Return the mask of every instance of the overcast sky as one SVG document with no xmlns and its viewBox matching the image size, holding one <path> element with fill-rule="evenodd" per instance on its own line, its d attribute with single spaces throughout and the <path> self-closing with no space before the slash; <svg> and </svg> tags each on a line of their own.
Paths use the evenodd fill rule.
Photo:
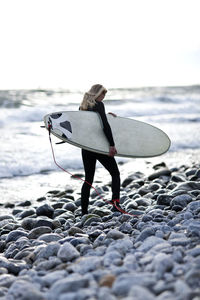
<svg viewBox="0 0 200 300">
<path fill-rule="evenodd" d="M 195 0 L 0 0 L 0 34 L 1 38 L 0 57 L 0 89 L 25 88 L 88 88 L 91 84 L 100 83 L 108 87 L 126 87 L 166 85 L 200 84 L 200 0 Z"/>
</svg>

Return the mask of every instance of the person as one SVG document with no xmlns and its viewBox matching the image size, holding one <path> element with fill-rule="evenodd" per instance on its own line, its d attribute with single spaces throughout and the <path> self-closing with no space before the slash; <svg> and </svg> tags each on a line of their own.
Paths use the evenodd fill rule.
<svg viewBox="0 0 200 300">
<path fill-rule="evenodd" d="M 81 104 L 79 109 L 85 111 L 93 111 L 99 114 L 102 121 L 104 133 L 108 141 L 109 145 L 109 155 L 106 155 L 97 153 L 82 149 L 82 157 L 85 174 L 85 181 L 82 186 L 81 193 L 81 200 L 82 216 L 88 213 L 88 209 L 90 193 L 91 186 L 93 182 L 95 172 L 96 162 L 98 161 L 107 169 L 111 176 L 112 180 L 111 188 L 112 190 L 112 195 L 113 211 L 118 211 L 116 206 L 120 207 L 120 174 L 114 155 L 117 154 L 111 128 L 108 122 L 105 112 L 105 108 L 103 102 L 102 102 L 107 92 L 107 91 L 101 84 L 93 85 L 89 91 L 85 93 Z M 117 116 L 110 112 L 115 118 Z"/>
</svg>

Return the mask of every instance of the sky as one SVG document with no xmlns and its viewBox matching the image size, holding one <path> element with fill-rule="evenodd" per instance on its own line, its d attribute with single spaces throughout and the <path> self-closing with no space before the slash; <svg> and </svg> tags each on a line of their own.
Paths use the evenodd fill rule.
<svg viewBox="0 0 200 300">
<path fill-rule="evenodd" d="M 1 41 L 0 54 L 0 89 L 56 88 L 73 89 L 88 88 L 93 84 L 100 83 L 109 88 L 149 86 L 183 85 L 200 84 L 200 20 L 199 16 L 200 6 L 200 0 L 0 0 L 0 37 Z"/>
</svg>

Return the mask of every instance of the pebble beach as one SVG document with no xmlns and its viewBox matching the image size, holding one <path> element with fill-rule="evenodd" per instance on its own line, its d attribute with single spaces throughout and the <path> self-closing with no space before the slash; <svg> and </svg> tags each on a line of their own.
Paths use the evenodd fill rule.
<svg viewBox="0 0 200 300">
<path fill-rule="evenodd" d="M 116 299 L 141 300 L 200 300 L 200 151 L 199 116 L 200 112 L 199 99 L 200 85 L 195 86 L 115 89 L 110 90 L 105 101 L 106 111 L 115 113 L 119 116 L 128 117 L 154 125 L 167 133 L 171 140 L 170 150 L 160 157 L 145 159 L 130 159 L 117 158 L 121 176 L 121 206 L 127 213 L 114 212 L 111 205 L 107 203 L 111 198 L 110 177 L 106 170 L 97 165 L 94 186 L 98 192 L 91 190 L 89 214 L 81 217 L 80 194 L 82 182 L 59 170 L 53 161 L 48 138 L 48 132 L 40 127 L 43 123 L 43 116 L 48 113 L 67 110 L 77 111 L 84 91 L 54 90 L 10 90 L 0 91 L 0 133 L 2 140 L 0 151 L 0 189 L 1 193 L 0 210 L 0 300 L 112 300 Z M 80 149 L 69 145 L 54 145 L 58 140 L 53 139 L 55 154 L 58 163 L 67 170 L 83 179 L 84 175 Z"/>
<path fill-rule="evenodd" d="M 121 187 L 121 204 L 128 214 L 122 214 L 118 212 L 112 212 L 112 206 L 105 202 L 110 199 L 110 183 L 106 179 L 106 171 L 102 169 L 97 172 L 95 187 L 98 187 L 98 193 L 91 191 L 89 214 L 81 217 L 80 200 L 80 188 L 77 190 L 77 181 L 71 178 L 64 188 L 51 190 L 34 201 L 26 200 L 18 203 L 8 202 L 0 205 L 5 213 L 0 216 L 0 300 L 7 300 L 83 300 L 87 299 L 112 300 L 117 299 L 154 300 L 196 300 L 200 299 L 200 166 L 199 155 L 193 156 L 187 163 L 180 159 L 170 161 L 169 156 L 164 161 L 161 157 L 155 161 L 146 162 L 146 170 L 134 169 L 130 162 L 120 164 L 122 182 Z M 78 175 L 83 176 L 83 169 Z"/>
</svg>

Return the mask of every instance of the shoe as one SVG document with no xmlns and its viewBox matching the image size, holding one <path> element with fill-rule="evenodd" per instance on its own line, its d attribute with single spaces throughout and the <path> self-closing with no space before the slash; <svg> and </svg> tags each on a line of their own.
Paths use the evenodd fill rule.
<svg viewBox="0 0 200 300">
<path fill-rule="evenodd" d="M 111 211 L 116 212 L 117 212 L 121 213 L 120 209 L 122 209 L 120 205 L 120 200 L 118 199 L 113 199 L 111 202 L 113 206 L 111 210 Z"/>
</svg>

